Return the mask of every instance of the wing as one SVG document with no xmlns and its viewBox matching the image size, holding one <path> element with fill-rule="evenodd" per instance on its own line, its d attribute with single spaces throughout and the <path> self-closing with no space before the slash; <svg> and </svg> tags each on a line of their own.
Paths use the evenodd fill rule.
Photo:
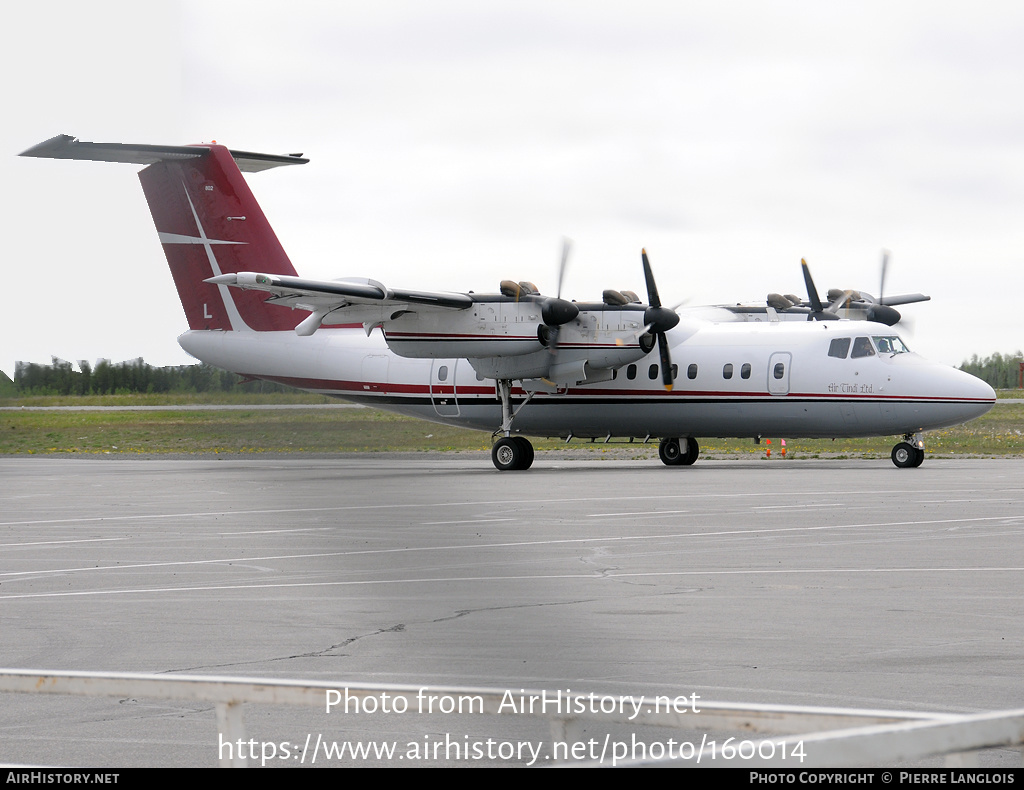
<svg viewBox="0 0 1024 790">
<path fill-rule="evenodd" d="M 467 294 L 388 289 L 379 282 L 369 279 L 345 279 L 322 281 L 292 276 L 247 272 L 240 272 L 209 278 L 206 282 L 249 290 L 260 290 L 269 293 L 268 303 L 311 311 L 311 315 L 296 327 L 296 334 L 311 335 L 323 324 L 360 323 L 372 325 L 406 312 L 465 310 L 475 302 Z"/>
</svg>

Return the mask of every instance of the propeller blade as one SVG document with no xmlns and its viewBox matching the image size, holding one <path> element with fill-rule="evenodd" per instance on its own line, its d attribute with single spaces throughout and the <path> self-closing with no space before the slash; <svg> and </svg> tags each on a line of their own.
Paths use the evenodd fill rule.
<svg viewBox="0 0 1024 790">
<path fill-rule="evenodd" d="M 662 373 L 663 383 L 667 391 L 671 391 L 673 387 L 672 365 L 667 338 L 665 332 L 658 332 L 657 337 Z"/>
<path fill-rule="evenodd" d="M 883 249 L 879 295 L 878 303 L 884 304 L 885 282 L 889 260 L 889 251 Z"/>
<path fill-rule="evenodd" d="M 809 270 L 808 264 L 805 259 L 801 259 L 801 264 L 810 303 L 814 313 L 819 313 L 823 312 L 823 307 Z"/>
<path fill-rule="evenodd" d="M 571 240 L 567 237 L 563 237 L 563 241 L 561 259 L 559 267 L 557 284 L 556 297 L 560 299 L 564 276 L 572 244 Z"/>
<path fill-rule="evenodd" d="M 657 288 L 647 254 L 645 249 L 642 249 L 642 260 L 645 278 L 648 294 L 648 304 L 653 307 L 660 308 L 661 303 Z"/>
<path fill-rule="evenodd" d="M 808 265 L 805 259 L 801 259 L 801 263 L 805 281 L 807 287 L 811 311 L 808 315 L 808 321 L 815 320 L 819 321 L 828 320 L 839 320 L 838 314 L 833 311 L 835 304 L 825 309 L 822 304 L 810 273 Z"/>
</svg>

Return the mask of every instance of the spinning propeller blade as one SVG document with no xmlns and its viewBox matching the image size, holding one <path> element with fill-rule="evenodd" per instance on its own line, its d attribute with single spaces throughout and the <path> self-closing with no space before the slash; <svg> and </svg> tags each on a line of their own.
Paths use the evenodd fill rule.
<svg viewBox="0 0 1024 790">
<path fill-rule="evenodd" d="M 562 325 L 575 319 L 579 313 L 579 308 L 573 303 L 561 298 L 561 292 L 568 259 L 571 248 L 571 241 L 567 238 L 563 238 L 562 251 L 558 274 L 556 297 L 543 300 L 541 304 L 541 314 L 545 326 L 541 328 L 541 341 L 548 347 L 549 353 L 553 356 L 557 354 L 559 332 Z"/>
</svg>

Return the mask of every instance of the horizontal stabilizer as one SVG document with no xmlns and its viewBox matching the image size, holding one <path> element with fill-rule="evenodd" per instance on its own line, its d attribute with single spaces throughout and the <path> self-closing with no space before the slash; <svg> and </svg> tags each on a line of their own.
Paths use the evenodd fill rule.
<svg viewBox="0 0 1024 790">
<path fill-rule="evenodd" d="M 198 158 L 208 155 L 209 149 L 203 146 L 179 146 L 83 142 L 70 135 L 59 135 L 34 146 L 19 155 L 29 157 L 131 163 L 147 165 L 165 161 L 178 161 Z M 256 172 L 287 164 L 305 164 L 310 160 L 299 155 L 278 155 L 229 150 L 241 171 Z"/>
</svg>

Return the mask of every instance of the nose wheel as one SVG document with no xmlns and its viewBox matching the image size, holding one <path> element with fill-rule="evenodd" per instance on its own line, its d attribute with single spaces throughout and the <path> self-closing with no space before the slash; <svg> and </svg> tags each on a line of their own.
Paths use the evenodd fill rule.
<svg viewBox="0 0 1024 790">
<path fill-rule="evenodd" d="M 898 444 L 892 449 L 891 459 L 896 468 L 915 468 L 920 466 L 923 462 L 925 455 L 923 439 L 915 435 L 908 435 L 904 437 L 905 441 Z"/>
</svg>

